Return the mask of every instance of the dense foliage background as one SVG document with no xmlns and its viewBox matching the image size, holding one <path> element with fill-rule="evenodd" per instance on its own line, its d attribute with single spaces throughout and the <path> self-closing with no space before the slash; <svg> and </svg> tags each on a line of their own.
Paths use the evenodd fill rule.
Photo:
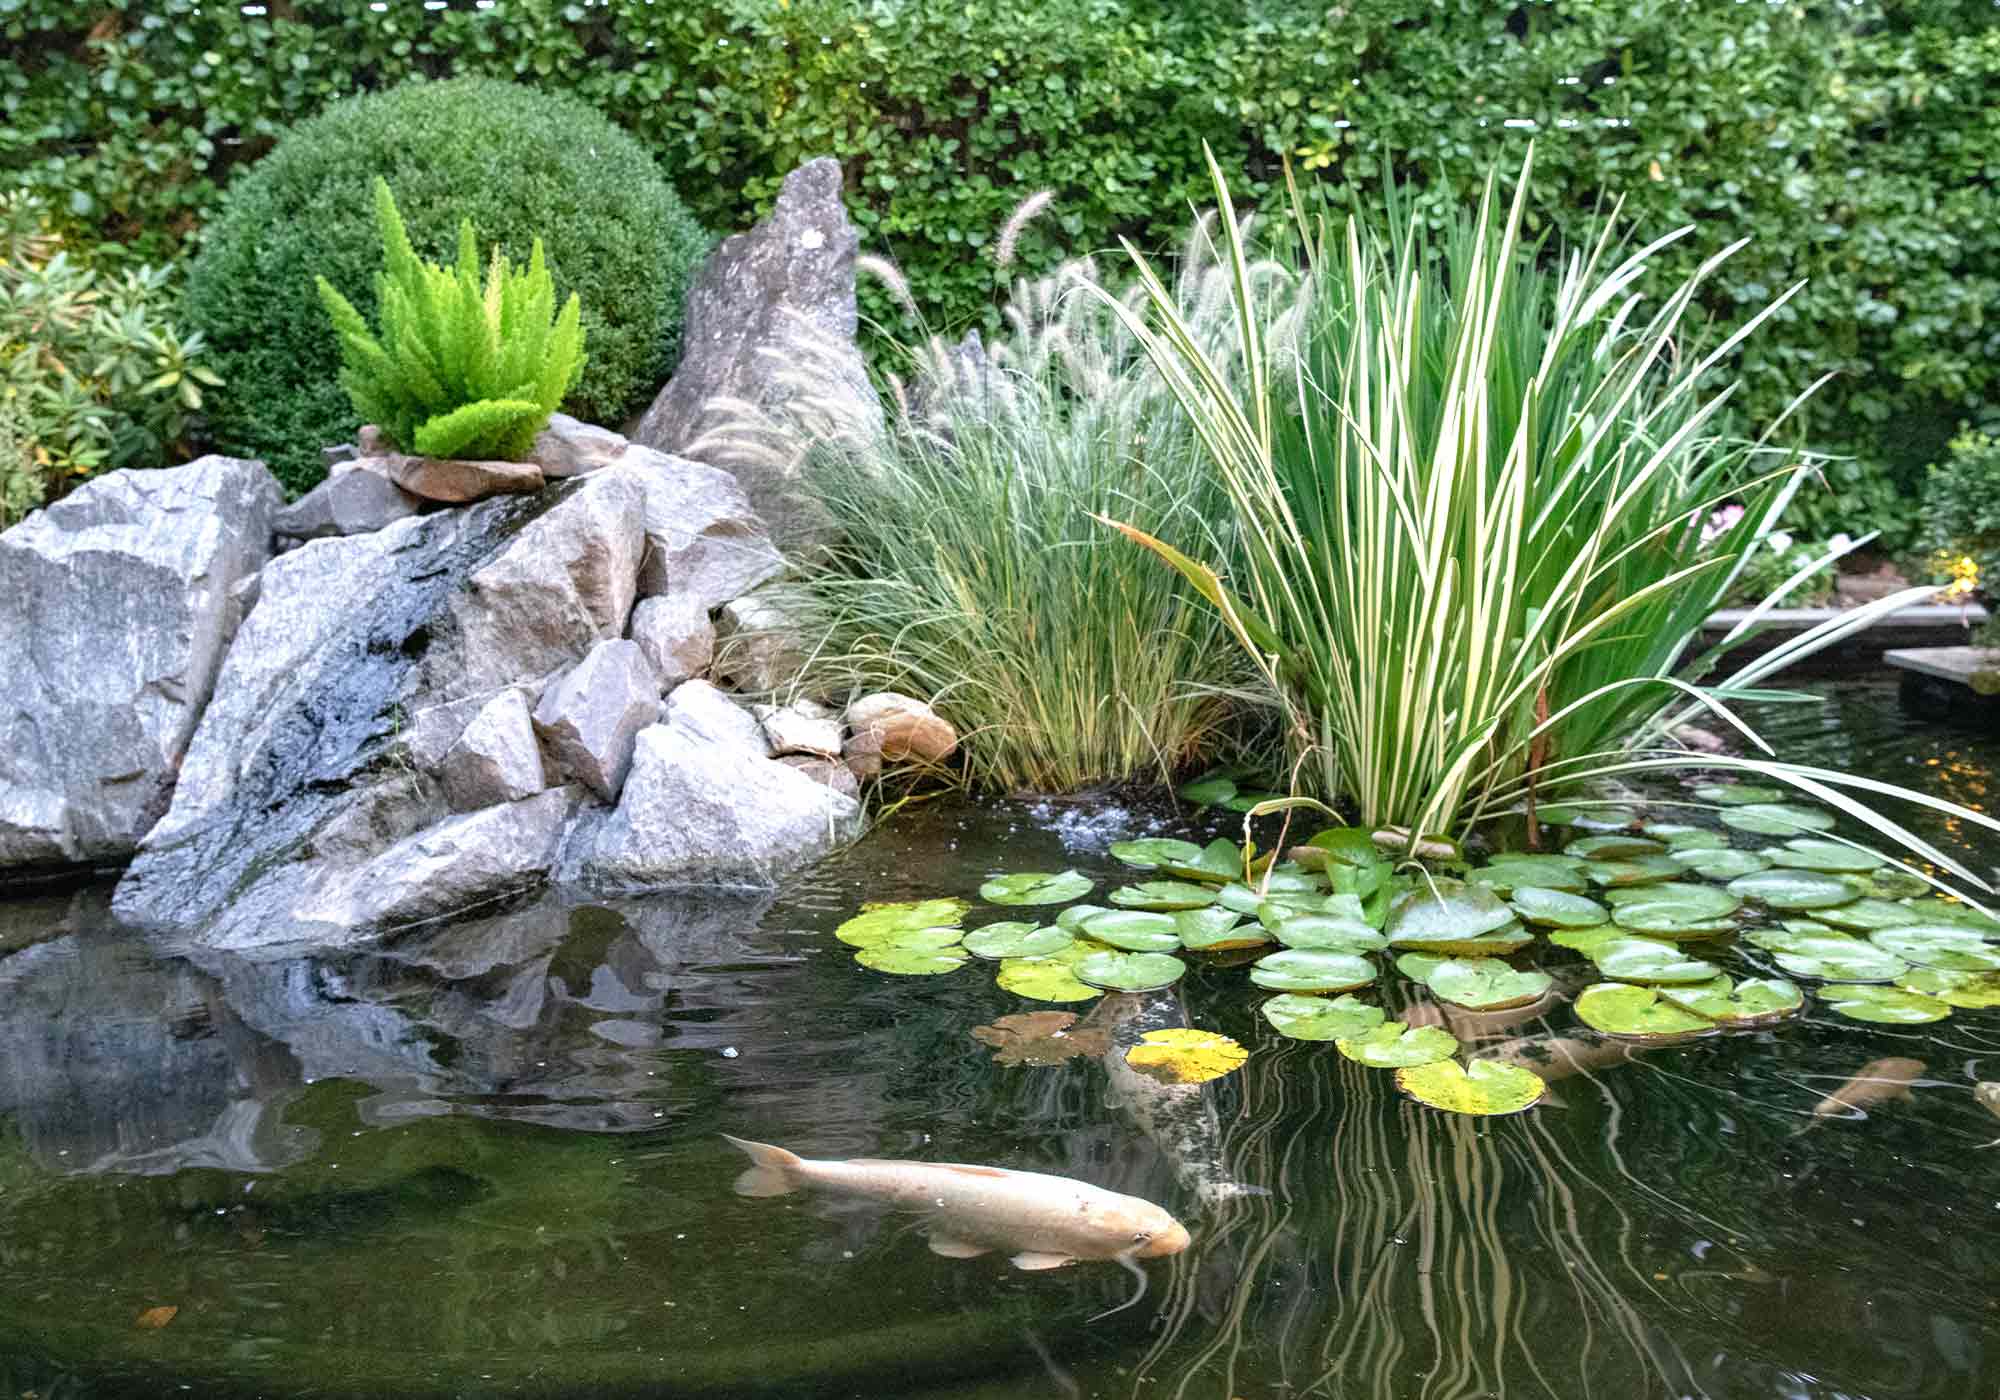
<svg viewBox="0 0 2000 1400">
<path fill-rule="evenodd" d="M 874 246 L 903 264 L 923 305 L 967 323 L 990 315 L 1003 274 L 977 253 L 1022 195 L 1053 188 L 1061 216 L 1036 224 L 1021 249 L 1028 273 L 1125 235 L 1164 247 L 1201 191 L 1200 146 L 1272 183 L 1284 158 L 1340 181 L 1377 183 L 1392 151 L 1397 174 L 1455 196 L 1535 136 L 1545 219 L 1567 231 L 1589 220 L 1603 189 L 1625 195 L 1630 219 L 1649 235 L 1690 220 L 1701 228 L 1667 270 L 1680 273 L 1738 236 L 1753 238 L 1704 309 L 1734 319 L 1800 276 L 1812 287 L 1751 345 L 1744 408 L 1766 418 L 1821 371 L 1838 373 L 1808 421 L 1816 445 L 1860 457 L 1803 524 L 1821 534 L 1882 524 L 1909 540 L 1922 467 L 1993 394 L 2000 350 L 2000 221 L 1991 216 L 2000 154 L 2000 27 L 1988 0 L 1798 0 L 1777 4 L 1686 3 L 1682 0 L 1429 0 L 1042 0 L 969 0 L 945 6 L 889 0 L 688 0 L 684 3 L 394 0 L 378 9 L 338 0 L 272 0 L 243 7 L 179 0 L 0 0 L 0 172 L 47 193 L 71 228 L 157 259 L 195 236 L 221 189 L 289 123 L 344 95 L 419 75 L 494 74 L 579 96 L 640 138 L 704 224 L 721 232 L 749 223 L 798 160 L 829 151 L 847 164 L 852 206 Z M 869 308 L 894 329 L 894 306 L 882 297 Z"/>
</svg>

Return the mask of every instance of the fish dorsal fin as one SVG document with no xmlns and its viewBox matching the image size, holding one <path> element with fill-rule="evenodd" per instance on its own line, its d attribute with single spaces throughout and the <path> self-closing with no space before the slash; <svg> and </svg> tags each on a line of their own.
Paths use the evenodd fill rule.
<svg viewBox="0 0 2000 1400">
<path fill-rule="evenodd" d="M 941 1171 L 994 1179 L 1003 1179 L 1023 1174 L 1004 1169 L 967 1164 L 931 1163 L 905 1159 L 852 1158 L 845 1161 L 844 1165 L 852 1167 L 878 1167 L 913 1168 L 931 1171 Z"/>
<path fill-rule="evenodd" d="M 989 1167 L 959 1164 L 941 1164 L 939 1169 L 969 1176 L 998 1179 L 1003 1179 L 1015 1174 L 1005 1170 Z"/>
<path fill-rule="evenodd" d="M 933 1233 L 929 1240 L 929 1247 L 933 1253 L 950 1258 L 975 1258 L 991 1252 L 991 1247 Z"/>
<path fill-rule="evenodd" d="M 1046 1252 L 1022 1251 L 1012 1256 L 1010 1261 L 1016 1269 L 1027 1271 L 1035 1271 L 1053 1269 L 1075 1262 L 1072 1256 Z"/>
</svg>

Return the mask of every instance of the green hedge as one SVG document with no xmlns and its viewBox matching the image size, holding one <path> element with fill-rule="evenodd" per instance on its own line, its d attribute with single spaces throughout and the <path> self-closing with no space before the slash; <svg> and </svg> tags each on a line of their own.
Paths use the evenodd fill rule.
<svg viewBox="0 0 2000 1400">
<path fill-rule="evenodd" d="M 1729 320 L 1802 276 L 1812 284 L 1751 349 L 1744 408 L 1766 419 L 1817 373 L 1836 373 L 1807 420 L 1814 442 L 1896 470 L 1856 472 L 1803 526 L 1817 535 L 1860 526 L 1869 513 L 1909 534 L 1921 467 L 1994 387 L 2000 349 L 2000 220 L 1991 216 L 2000 141 L 2000 35 L 1987 0 L 1794 0 L 1783 5 L 1661 0 L 1431 0 L 1257 0 L 962 0 L 947 7 L 886 0 L 615 0 L 592 4 L 394 0 L 379 12 L 345 0 L 268 0 L 266 16 L 191 0 L 0 0 L 7 55 L 0 62 L 0 167 L 50 192 L 94 233 L 155 253 L 192 234 L 239 162 L 258 154 L 281 123 L 347 93 L 421 74 L 492 73 L 578 95 L 636 135 L 658 158 L 703 223 L 720 231 L 742 226 L 766 205 L 787 168 L 825 152 L 846 162 L 855 215 L 947 323 L 989 316 L 1001 276 L 980 251 L 1018 198 L 1043 186 L 1059 193 L 1061 218 L 1038 224 L 1021 251 L 1030 272 L 1124 235 L 1164 247 L 1201 191 L 1200 146 L 1269 183 L 1284 156 L 1340 180 L 1375 182 L 1390 151 L 1398 173 L 1458 194 L 1536 135 L 1546 217 L 1581 228 L 1603 188 L 1621 194 L 1638 229 L 1698 225 L 1673 272 L 1744 234 L 1753 239 L 1707 310 Z M 876 295 L 868 310 L 893 323 L 891 304 Z"/>
<path fill-rule="evenodd" d="M 383 251 L 372 188 L 377 176 L 387 179 L 419 256 L 449 264 L 462 220 L 471 219 L 481 251 L 496 247 L 523 266 L 537 237 L 544 240 L 559 302 L 573 293 L 581 298 L 588 356 L 585 372 L 563 405 L 582 418 L 615 424 L 644 407 L 675 361 L 687 282 L 711 245 L 640 145 L 581 102 L 487 77 L 402 84 L 390 91 L 339 102 L 292 128 L 270 154 L 229 186 L 188 275 L 186 302 L 190 320 L 205 333 L 227 388 L 212 395 L 214 438 L 230 453 L 263 457 L 289 488 L 303 489 L 324 475 L 320 447 L 349 439 L 358 424 L 338 374 L 342 356 L 314 279 L 326 277 L 372 322 Z"/>
</svg>

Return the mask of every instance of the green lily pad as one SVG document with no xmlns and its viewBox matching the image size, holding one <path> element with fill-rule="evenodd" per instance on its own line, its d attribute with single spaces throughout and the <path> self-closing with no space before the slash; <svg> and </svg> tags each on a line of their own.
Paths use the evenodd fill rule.
<svg viewBox="0 0 2000 1400">
<path fill-rule="evenodd" d="M 1187 882 L 1167 881 L 1149 881 L 1134 885 L 1123 886 L 1113 890 L 1108 897 L 1111 903 L 1122 908 L 1161 911 L 1175 911 L 1204 907 L 1216 901 L 1218 891 L 1207 886 Z"/>
<path fill-rule="evenodd" d="M 1220 952 L 1256 947 L 1272 942 L 1269 932 L 1260 924 L 1245 923 L 1233 912 L 1218 906 L 1195 910 L 1181 911 L 1171 916 L 1183 944 L 1189 951 Z"/>
<path fill-rule="evenodd" d="M 1264 802 L 1284 800 L 1285 794 L 1264 790 L 1240 791 L 1222 803 L 1229 811 L 1247 813 L 1255 806 Z"/>
<path fill-rule="evenodd" d="M 1320 830 L 1306 844 L 1326 852 L 1330 862 L 1356 867 L 1368 867 L 1382 862 L 1382 853 L 1375 844 L 1369 831 L 1359 827 L 1337 826 Z"/>
<path fill-rule="evenodd" d="M 1860 1021 L 1887 1024 L 1921 1024 L 1934 1022 L 1950 1016 L 1951 1007 L 1941 999 L 1901 988 L 1876 985 L 1835 985 L 1818 988 L 1817 996 L 1841 1015 Z"/>
<path fill-rule="evenodd" d="M 1856 890 L 1837 876 L 1797 870 L 1772 869 L 1737 878 L 1727 885 L 1728 892 L 1742 899 L 1758 902 L 1769 908 L 1785 911 L 1820 910 L 1854 902 L 1857 897 Z"/>
<path fill-rule="evenodd" d="M 1681 1037 L 1713 1030 L 1713 1023 L 1707 1018 L 1663 998 L 1653 987 L 1601 982 L 1582 990 L 1573 1005 L 1578 1017 L 1594 1030 L 1620 1038 L 1649 1040 Z"/>
<path fill-rule="evenodd" d="M 1514 913 L 1488 886 L 1441 878 L 1424 883 L 1393 900 L 1386 928 L 1390 940 L 1400 945 L 1452 951 L 1445 945 L 1464 942 L 1514 923 Z"/>
<path fill-rule="evenodd" d="M 1628 807 L 1606 803 L 1562 803 L 1543 806 L 1537 810 L 1540 822 L 1584 831 L 1615 832 L 1638 826 L 1641 820 L 1638 812 Z"/>
<path fill-rule="evenodd" d="M 1786 796 L 1785 790 L 1775 788 L 1727 782 L 1701 785 L 1694 790 L 1694 796 L 1701 801 L 1724 806 L 1735 806 L 1778 803 Z"/>
<path fill-rule="evenodd" d="M 1611 920 L 1620 927 L 1660 937 L 1685 938 L 1712 936 L 1733 932 L 1735 925 L 1730 917 L 1741 905 L 1737 897 L 1728 891 L 1711 886 L 1675 882 L 1648 887 L 1632 893 L 1651 896 L 1618 901 Z"/>
<path fill-rule="evenodd" d="M 1416 1101 L 1441 1110 L 1479 1116 L 1502 1116 L 1522 1112 L 1539 1102 L 1547 1090 L 1544 1081 L 1530 1070 L 1498 1060 L 1476 1060 L 1463 1067 L 1450 1059 L 1397 1070 L 1396 1086 Z"/>
<path fill-rule="evenodd" d="M 1054 1002 L 1071 1002 L 1091 999 L 1100 995 L 1100 991 L 1077 980 L 1073 972 L 1074 965 L 1087 955 L 1104 950 L 1104 946 L 1086 938 L 1078 938 L 1068 947 L 1046 956 L 1002 960 L 996 975 L 996 983 L 1009 992 L 1034 1000 Z"/>
<path fill-rule="evenodd" d="M 1796 985 L 1782 979 L 1747 979 L 1737 984 L 1724 974 L 1710 982 L 1691 985 L 1662 987 L 1659 993 L 1663 999 L 1714 1022 L 1736 1027 L 1759 1025 L 1783 1019 L 1796 1013 L 1803 1005 L 1803 995 Z"/>
<path fill-rule="evenodd" d="M 1723 882 L 1768 869 L 1771 865 L 1770 860 L 1759 852 L 1735 849 L 1723 850 L 1694 850 L 1670 853 L 1669 857 L 1703 878 Z"/>
<path fill-rule="evenodd" d="M 1169 838 L 1144 838 L 1114 843 L 1109 848 L 1109 854 L 1127 865 L 1142 869 L 1160 868 L 1172 864 L 1185 864 L 1200 861 L 1204 848 L 1191 842 Z"/>
<path fill-rule="evenodd" d="M 855 961 L 876 971 L 900 975 L 936 975 L 953 971 L 964 965 L 967 959 L 962 948 L 955 945 L 940 949 L 932 949 L 900 944 L 881 944 L 862 949 L 855 954 Z"/>
<path fill-rule="evenodd" d="M 1916 922 L 1931 924 L 1950 924 L 1978 929 L 1985 937 L 2000 939 L 2000 926 L 1971 906 L 1956 900 L 1938 897 L 1921 900 L 1909 906 Z"/>
<path fill-rule="evenodd" d="M 1875 931 L 1868 936 L 1870 942 L 1918 966 L 1956 972 L 1983 972 L 2000 970 L 2000 946 L 1983 940 L 1977 930 L 1951 925 L 1911 925 Z"/>
<path fill-rule="evenodd" d="M 955 927 L 969 908 L 968 901 L 946 898 L 865 905 L 862 913 L 842 923 L 835 931 L 835 937 L 842 942 L 858 948 L 870 947 L 903 933 L 933 928 Z"/>
<path fill-rule="evenodd" d="M 1593 957 L 1597 950 L 1609 943 L 1632 936 L 1627 931 L 1608 924 L 1588 929 L 1555 931 L 1548 936 L 1550 943 L 1582 953 L 1587 957 Z"/>
<path fill-rule="evenodd" d="M 978 957 L 988 959 L 1045 956 L 1067 947 L 1074 941 L 1071 934 L 1064 930 L 1023 922 L 1000 922 L 986 925 L 965 935 L 963 942 L 966 951 Z"/>
<path fill-rule="evenodd" d="M 1723 834 L 1707 827 L 1671 822 L 1654 822 L 1646 824 L 1645 831 L 1650 836 L 1667 844 L 1668 853 L 1724 850 L 1729 848 L 1728 840 Z"/>
<path fill-rule="evenodd" d="M 1360 920 L 1327 914 L 1292 914 L 1265 922 L 1280 943 L 1292 948 L 1326 949 L 1354 953 L 1370 952 L 1383 948 L 1387 941 L 1384 935 Z"/>
<path fill-rule="evenodd" d="M 1289 1038 L 1307 1041 L 1329 1041 L 1364 1035 L 1385 1022 L 1385 1014 L 1380 1008 L 1361 1002 L 1347 994 L 1335 998 L 1290 994 L 1281 994 L 1265 1000 L 1261 1009 L 1264 1016 L 1275 1029 Z"/>
<path fill-rule="evenodd" d="M 1101 943 L 1125 951 L 1162 953 L 1175 951 L 1182 945 L 1175 916 L 1167 914 L 1134 910 L 1112 910 L 1092 916 L 1081 925 L 1081 932 Z"/>
<path fill-rule="evenodd" d="M 1409 954 L 1398 960 L 1398 969 L 1424 983 L 1438 999 L 1469 1010 L 1484 1011 L 1507 1009 L 1532 1004 L 1546 995 L 1554 980 L 1543 972 L 1518 970 L 1496 958 L 1455 958 L 1435 961 L 1435 965 L 1418 974 L 1405 965 L 1425 955 Z"/>
<path fill-rule="evenodd" d="M 1865 933 L 1921 923 L 1918 913 L 1906 905 L 1874 897 L 1863 897 L 1849 904 L 1817 911 L 1817 917 L 1829 926 Z"/>
<path fill-rule="evenodd" d="M 1712 980 L 1720 970 L 1711 963 L 1690 957 L 1674 944 L 1638 937 L 1622 937 L 1599 945 L 1590 955 L 1602 974 L 1615 980 L 1653 984 L 1664 983 L 1692 983 Z"/>
<path fill-rule="evenodd" d="M 1525 949 L 1533 943 L 1535 935 L 1520 923 L 1511 923 L 1501 928 L 1469 938 L 1423 940 L 1392 940 L 1392 946 L 1426 952 L 1445 957 L 1504 957 Z"/>
<path fill-rule="evenodd" d="M 1075 965 L 1074 972 L 1077 979 L 1089 985 L 1109 990 L 1132 992 L 1156 990 L 1176 983 L 1186 973 L 1186 963 L 1166 953 L 1105 951 L 1086 956 Z"/>
<path fill-rule="evenodd" d="M 1523 922 L 1540 927 L 1581 928 L 1598 926 L 1606 920 L 1606 909 L 1595 901 L 1581 895 L 1545 888 L 1522 886 L 1514 889 L 1509 901 L 1513 909 Z"/>
<path fill-rule="evenodd" d="M 1219 776 L 1210 776 L 1190 783 L 1180 788 L 1178 794 L 1181 799 L 1194 804 L 1199 808 L 1227 802 L 1237 794 L 1237 785 L 1231 778 Z"/>
<path fill-rule="evenodd" d="M 1668 849 L 1666 843 L 1645 836 L 1626 834 L 1613 834 L 1584 837 L 1570 842 L 1564 847 L 1564 853 L 1588 862 L 1621 861 L 1637 857 L 1662 854 Z"/>
<path fill-rule="evenodd" d="M 1378 971 L 1374 963 L 1360 955 L 1326 950 L 1288 949 L 1262 957 L 1251 967 L 1250 976 L 1253 984 L 1275 991 L 1300 992 L 1334 992 L 1349 991 L 1373 982 Z"/>
<path fill-rule="evenodd" d="M 1822 809 L 1795 803 L 1760 803 L 1731 808 L 1720 816 L 1724 824 L 1734 829 L 1754 834 L 1789 837 L 1802 833 L 1830 830 L 1835 824 L 1834 816 Z"/>
<path fill-rule="evenodd" d="M 1684 873 L 1683 867 L 1667 855 L 1644 855 L 1621 860 L 1591 862 L 1586 865 L 1585 873 L 1594 884 L 1610 887 L 1624 887 L 1663 883 L 1676 879 Z"/>
<path fill-rule="evenodd" d="M 1091 892 L 1094 882 L 1074 869 L 1056 874 L 1032 872 L 1003 875 L 987 880 L 979 889 L 980 898 L 990 903 L 1002 905 L 1045 905 L 1063 903 L 1083 897 Z"/>
<path fill-rule="evenodd" d="M 1904 870 L 1885 867 L 1871 873 L 1869 877 L 1870 892 L 1877 897 L 1894 900 L 1918 898 L 1929 893 L 1932 887 L 1921 878 Z"/>
<path fill-rule="evenodd" d="M 1459 1043 L 1455 1036 L 1440 1027 L 1428 1026 L 1411 1028 L 1398 1021 L 1386 1021 L 1361 1034 L 1337 1039 L 1337 1048 L 1344 1057 L 1374 1068 L 1400 1068 L 1424 1065 L 1449 1058 L 1457 1052 Z"/>
<path fill-rule="evenodd" d="M 1074 935 L 1082 932 L 1084 923 L 1089 919 L 1098 915 L 1111 912 L 1107 907 L 1089 904 L 1076 904 L 1063 909 L 1056 918 L 1056 927 Z"/>
<path fill-rule="evenodd" d="M 2000 973 L 1950 971 L 1934 968 L 1915 968 L 1895 978 L 1895 986 L 1906 990 L 1934 997 L 1954 1007 L 1980 1009 L 2000 1006 Z"/>
<path fill-rule="evenodd" d="M 1225 838 L 1218 838 L 1191 858 L 1168 862 L 1160 867 L 1164 872 L 1180 878 L 1217 886 L 1244 879 L 1244 864 L 1242 850 L 1236 843 Z"/>
<path fill-rule="evenodd" d="M 1496 856 L 1487 866 L 1473 872 L 1469 878 L 1475 883 L 1490 886 L 1503 894 L 1519 887 L 1533 887 L 1570 893 L 1582 892 L 1588 885 L 1581 871 L 1582 861 L 1566 855 L 1525 854 Z"/>
<path fill-rule="evenodd" d="M 1775 864 L 1784 867 L 1830 873 L 1863 873 L 1875 870 L 1885 863 L 1884 857 L 1870 850 L 1843 842 L 1819 837 L 1798 837 L 1766 852 Z"/>
<path fill-rule="evenodd" d="M 1888 982 L 1908 970 L 1909 964 L 1902 958 L 1886 950 L 1845 935 L 1824 937 L 1799 937 L 1772 954 L 1782 970 L 1793 976 L 1833 982 Z"/>
</svg>

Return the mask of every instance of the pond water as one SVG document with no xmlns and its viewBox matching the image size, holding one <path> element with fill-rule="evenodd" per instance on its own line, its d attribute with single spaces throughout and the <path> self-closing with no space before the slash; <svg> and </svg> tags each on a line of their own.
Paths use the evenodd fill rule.
<svg viewBox="0 0 2000 1400">
<path fill-rule="evenodd" d="M 1972 1097 L 1974 1082 L 2000 1078 L 2000 1011 L 1961 1011 L 1932 1027 L 1859 1026 L 1817 1006 L 1779 1028 L 1666 1047 L 1554 1084 L 1549 1105 L 1494 1121 L 1443 1115 L 1404 1100 L 1387 1074 L 1271 1031 L 1241 970 L 1197 966 L 1179 990 L 1189 1019 L 1248 1045 L 1248 1064 L 1167 1115 L 1089 1056 L 1051 1067 L 998 1065 L 969 1029 L 1025 1009 L 979 962 L 942 977 L 891 977 L 860 967 L 830 931 L 863 901 L 971 893 L 992 872 L 1076 867 L 1105 887 L 1134 878 L 1103 851 L 1113 838 L 1189 832 L 1186 818 L 1111 804 L 929 803 L 911 809 L 772 900 L 653 898 L 584 905 L 551 901 L 340 956 L 262 962 L 151 951 L 105 925 L 101 888 L 0 903 L 0 1383 L 6 1396 L 1067 1396 L 1473 1400 L 1477 1397 L 1961 1398 L 2000 1390 L 2000 1187 L 2000 1122 Z M 739 1199 L 725 1131 L 821 1156 L 905 1156 L 1062 1172 L 1169 1205 L 1194 1233 L 1187 1253 L 1150 1264 L 1147 1296 L 1120 1313 L 1135 1281 L 1112 1263 L 1019 1274 L 1000 1258 L 940 1259 L 908 1220 L 821 1196 Z M 1785 752 L 1989 807 L 1994 741 L 1905 723 L 1885 682 L 1829 685 L 1824 710 L 1775 709 L 1764 719 Z M 1816 1120 L 1811 1108 L 1868 1061 L 1921 1060 L 1910 1098 Z M 1995 849 L 1940 821 L 1926 831 L 1987 870 Z M 1500 1034 L 1575 1033 L 1567 1006 Z M 1225 1179 L 1269 1192 L 1204 1202 L 1196 1187 Z"/>
</svg>

